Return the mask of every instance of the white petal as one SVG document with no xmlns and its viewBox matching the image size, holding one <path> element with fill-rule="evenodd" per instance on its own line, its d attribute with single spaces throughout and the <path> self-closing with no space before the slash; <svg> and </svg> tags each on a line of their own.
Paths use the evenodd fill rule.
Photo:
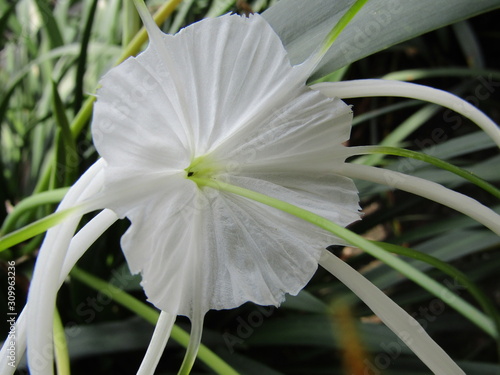
<svg viewBox="0 0 500 375">
<path fill-rule="evenodd" d="M 191 206 L 197 196 L 203 198 L 195 184 L 190 181 L 184 180 L 193 186 L 190 192 L 175 188 L 169 199 L 159 200 L 155 199 L 150 201 L 148 205 L 140 206 L 130 211 L 127 215 L 131 221 L 131 226 L 122 238 L 121 243 L 128 264 L 132 273 L 142 273 L 142 285 L 150 301 L 157 307 L 174 315 L 180 314 L 190 316 L 198 313 L 194 307 L 195 302 L 202 299 L 202 291 L 198 289 L 200 274 L 208 271 L 202 269 L 200 265 L 204 246 L 207 245 L 201 224 L 203 209 L 199 212 Z M 171 203 L 182 202 L 189 204 L 183 209 Z"/>
<path fill-rule="evenodd" d="M 228 194 L 222 194 L 211 203 L 213 228 L 209 236 L 215 252 L 205 260 L 213 272 L 206 273 L 206 295 L 210 298 L 211 308 L 219 309 L 236 307 L 248 301 L 263 305 L 278 305 L 285 299 L 285 293 L 296 295 L 306 284 L 317 269 L 317 261 L 322 248 L 328 244 L 331 238 L 313 226 L 287 214 L 241 197 Z"/>
<path fill-rule="evenodd" d="M 166 95 L 178 104 L 183 120 L 183 125 L 192 142 L 197 156 L 205 154 L 242 128 L 249 126 L 276 109 L 276 103 L 284 103 L 295 95 L 296 90 L 304 86 L 307 76 L 303 67 L 292 67 L 280 40 L 263 18 L 257 15 L 246 18 L 235 15 L 228 15 L 213 19 L 206 19 L 184 29 L 174 36 L 163 35 L 164 44 L 159 49 L 153 44 L 137 59 L 153 75 L 159 78 Z"/>
<path fill-rule="evenodd" d="M 95 105 L 92 126 L 93 141 L 99 153 L 106 161 L 111 168 L 120 165 L 146 172 L 150 170 L 160 170 L 185 169 L 189 164 L 191 155 L 188 149 L 189 142 L 178 114 L 178 103 L 172 103 L 169 97 L 165 92 L 172 88 L 165 82 L 144 68 L 142 62 L 145 59 L 131 58 L 112 70 L 101 80 L 102 87 L 98 92 L 98 99 Z"/>
<path fill-rule="evenodd" d="M 169 205 L 169 199 L 162 202 L 156 200 L 147 206 L 135 209 L 129 214 L 132 224 L 122 240 L 122 246 L 132 272 L 142 272 L 144 290 L 150 301 L 162 310 L 191 317 L 211 309 L 229 309 L 250 301 L 264 305 L 279 305 L 284 299 L 285 293 L 297 294 L 314 274 L 322 248 L 339 241 L 312 225 L 280 211 L 238 196 L 224 193 L 208 188 L 200 190 L 196 187 L 193 196 L 186 194 L 186 189 L 178 191 L 178 197 L 173 197 L 172 201 L 179 200 L 190 203 L 181 209 L 173 210 Z M 285 198 L 290 202 L 318 211 L 344 225 L 357 219 L 357 197 L 349 180 L 340 177 L 333 179 L 324 178 L 324 187 L 318 184 L 319 178 L 314 181 L 318 189 L 314 192 L 298 192 L 311 186 L 307 178 L 297 180 L 291 188 L 287 189 L 268 182 L 253 179 L 235 178 L 236 182 L 258 191 Z M 340 199 L 333 199 L 331 203 L 324 202 L 321 196 L 330 194 L 328 182 L 337 182 Z M 289 181 L 288 176 L 284 176 L 282 181 Z"/>
<path fill-rule="evenodd" d="M 142 173 L 138 170 L 131 169 L 126 166 L 118 166 L 114 168 L 110 167 L 106 169 L 105 180 L 105 185 L 103 189 L 94 199 L 88 203 L 94 207 L 106 207 L 112 209 L 120 217 L 130 217 L 129 213 L 134 210 L 138 210 L 142 212 L 144 208 L 156 205 L 154 203 L 169 202 L 165 204 L 169 206 L 171 210 L 180 210 L 190 198 L 185 196 L 179 199 L 178 192 L 192 194 L 194 188 L 192 183 L 186 179 L 186 171 L 166 171 L 162 170 L 155 172 L 146 170 Z M 148 211 L 144 211 L 144 215 L 148 216 Z"/>
<path fill-rule="evenodd" d="M 350 107 L 337 98 L 333 99 L 328 98 L 305 87 L 296 91 L 296 97 L 285 103 L 276 103 L 277 108 L 273 111 L 268 113 L 268 117 L 260 120 L 243 130 L 229 142 L 218 147 L 211 155 L 217 160 L 227 160 L 226 170 L 231 173 L 247 174 L 257 172 L 280 172 L 288 170 L 293 171 L 298 174 L 300 170 L 307 171 L 330 171 L 333 163 L 342 163 L 345 157 L 339 153 L 344 148 L 341 144 L 349 139 L 352 119 L 352 112 Z"/>
<path fill-rule="evenodd" d="M 200 189 L 186 178 L 185 170 L 195 157 L 204 156 L 229 171 L 230 162 L 240 167 L 226 178 L 232 182 L 312 210 L 344 225 L 358 219 L 357 193 L 350 180 L 331 174 L 332 166 L 344 162 L 339 145 L 349 137 L 351 114 L 350 108 L 338 99 L 329 99 L 305 86 L 309 65 L 292 67 L 278 37 L 259 15 L 248 18 L 233 16 L 204 20 L 172 36 L 158 34 L 145 52 L 105 78 L 99 95 L 102 105 L 95 118 L 94 136 L 102 135 L 96 146 L 107 162 L 105 198 L 109 207 L 131 220 L 131 226 L 122 239 L 122 247 L 132 272 L 142 274 L 144 288 L 149 300 L 162 310 L 195 318 L 208 310 L 233 308 L 247 302 L 278 305 L 287 293 L 298 294 L 315 272 L 321 249 L 337 240 L 312 225 L 272 208 L 208 188 Z M 147 111 L 140 105 L 116 109 L 111 107 L 124 98 L 123 94 L 142 87 L 141 77 L 147 77 L 158 96 L 152 99 Z M 256 156 L 249 158 L 245 154 L 254 151 Z M 113 126 L 103 126 L 117 118 Z"/>
<path fill-rule="evenodd" d="M 178 375 L 190 374 L 193 365 L 196 359 L 201 343 L 201 339 L 203 331 L 203 316 L 195 316 L 191 321 L 191 329 L 189 342 L 185 356 L 180 368 L 178 372 Z"/>
<path fill-rule="evenodd" d="M 258 192 L 294 205 L 312 212 L 334 222 L 339 225 L 346 226 L 360 219 L 359 212 L 360 208 L 358 204 L 359 200 L 357 190 L 352 180 L 341 175 L 313 173 L 309 172 L 300 175 L 288 173 L 274 173 L 270 174 L 260 173 L 253 174 L 251 178 L 243 176 L 224 176 L 230 184 L 243 187 L 250 190 Z M 343 243 L 340 239 L 336 244 Z"/>
</svg>

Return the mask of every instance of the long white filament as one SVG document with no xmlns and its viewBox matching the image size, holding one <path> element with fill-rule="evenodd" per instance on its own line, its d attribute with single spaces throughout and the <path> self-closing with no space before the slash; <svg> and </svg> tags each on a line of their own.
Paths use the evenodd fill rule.
<svg viewBox="0 0 500 375">
<path fill-rule="evenodd" d="M 170 334 L 176 318 L 177 317 L 164 311 L 162 311 L 157 322 L 153 335 L 145 356 L 137 373 L 137 375 L 151 375 L 153 374 L 162 355 L 165 347 L 170 336 Z"/>
<path fill-rule="evenodd" d="M 58 290 L 69 273 L 78 260 L 92 244 L 106 230 L 117 220 L 116 214 L 110 210 L 103 210 L 74 236 L 72 239 L 59 276 L 59 281 Z M 16 335 L 15 339 L 16 357 L 16 367 L 9 366 L 6 360 L 8 346 L 6 342 L 0 352 L 0 374 L 5 375 L 13 374 L 26 349 L 26 333 L 27 329 L 26 322 L 26 318 L 29 304 L 28 303 L 16 321 Z"/>
<path fill-rule="evenodd" d="M 343 166 L 336 168 L 336 172 L 344 176 L 352 178 L 370 181 L 402 190 L 421 196 L 451 208 L 468 216 L 476 220 L 490 229 L 494 232 L 500 235 L 500 216 L 489 208 L 483 205 L 474 199 L 460 193 L 456 192 L 441 185 L 424 179 L 385 169 L 361 165 L 345 163 Z"/>
<path fill-rule="evenodd" d="M 201 289 L 199 288 L 200 282 L 200 276 L 199 272 L 194 272 L 190 277 L 191 288 L 197 292 L 197 298 L 194 299 L 192 308 L 193 312 L 191 318 L 191 329 L 190 338 L 186 353 L 178 373 L 178 375 L 189 375 L 195 361 L 201 343 L 201 339 L 203 331 L 204 313 L 202 310 L 202 300 Z M 197 215 L 192 219 L 195 220 L 196 228 L 201 231 L 203 216 L 201 215 Z M 195 253 L 192 259 L 195 264 L 198 262 L 199 254 Z M 200 241 L 201 237 L 191 239 L 196 244 L 200 245 Z"/>
<path fill-rule="evenodd" d="M 28 316 L 27 338 L 28 342 L 28 360 L 31 373 L 35 375 L 40 374 L 53 374 L 53 348 L 52 327 L 55 303 L 60 273 L 71 240 L 78 224 L 85 211 L 83 208 L 79 213 L 48 231 L 39 253 L 28 297 L 29 308 L 27 312 Z M 105 164 L 104 160 L 99 160 L 75 183 L 59 206 L 58 211 L 78 205 L 101 189 L 103 181 L 102 170 Z"/>
<path fill-rule="evenodd" d="M 79 231 L 72 239 L 65 258 L 63 266 L 61 269 L 59 281 L 59 288 L 76 263 L 92 244 L 113 224 L 118 220 L 118 216 L 112 211 L 108 209 L 104 209 L 94 218 L 82 228 Z"/>
<path fill-rule="evenodd" d="M 15 329 L 15 336 L 6 339 L 0 353 L 0 374 L 5 375 L 13 375 L 26 349 L 26 341 L 27 331 L 26 326 L 27 312 L 27 308 L 25 307 L 16 320 Z M 11 363 L 10 358 L 12 350 L 14 351 L 15 362 L 13 366 L 8 363 Z"/>
<path fill-rule="evenodd" d="M 437 375 L 456 375 L 465 374 L 453 361 L 439 345 L 437 345 L 416 320 L 413 318 L 379 289 L 358 272 L 326 250 L 324 250 L 320 259 L 319 264 L 336 277 L 359 297 L 425 364 Z"/>
<path fill-rule="evenodd" d="M 177 375 L 187 375 L 189 374 L 194 363 L 201 343 L 201 339 L 203 330 L 203 315 L 197 314 L 198 318 L 194 317 L 191 322 L 192 327 L 191 328 L 190 339 L 186 353 L 183 362 L 179 371 Z"/>
<path fill-rule="evenodd" d="M 325 83 L 319 83 L 311 86 L 312 89 L 317 90 L 329 97 L 338 97 L 342 99 L 362 97 L 385 96 L 405 97 L 434 103 L 456 111 L 477 124 L 481 128 L 493 139 L 496 144 L 500 147 L 500 129 L 490 118 L 471 104 L 455 95 L 445 91 L 417 84 L 405 82 L 377 79 L 368 79 L 364 80 L 359 80 Z"/>
</svg>

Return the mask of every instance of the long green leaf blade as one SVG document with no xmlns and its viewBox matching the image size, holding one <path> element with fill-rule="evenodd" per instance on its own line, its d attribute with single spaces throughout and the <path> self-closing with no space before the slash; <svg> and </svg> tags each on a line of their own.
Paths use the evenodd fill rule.
<svg viewBox="0 0 500 375">
<path fill-rule="evenodd" d="M 421 0 L 417 1 L 407 0 L 396 1 L 378 0 L 370 0 L 342 32 L 328 53 L 326 54 L 313 77 L 318 78 L 371 54 L 438 28 L 500 7 L 499 0 L 479 0 L 475 1 L 465 0 Z M 279 35 L 288 51 L 293 64 L 301 63 L 321 44 L 326 35 L 355 1 L 351 0 L 316 0 L 312 1 L 294 0 L 282 0 L 262 14 Z"/>
</svg>

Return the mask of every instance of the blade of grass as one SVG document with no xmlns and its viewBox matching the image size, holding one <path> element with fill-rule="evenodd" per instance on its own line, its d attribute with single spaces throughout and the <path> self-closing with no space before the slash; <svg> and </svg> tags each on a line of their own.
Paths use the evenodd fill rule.
<svg viewBox="0 0 500 375">
<path fill-rule="evenodd" d="M 70 362 L 68 350 L 67 342 L 64 329 L 61 318 L 57 309 L 56 308 L 54 318 L 54 325 L 53 332 L 54 342 L 55 360 L 57 372 L 57 375 L 70 375 Z"/>
<path fill-rule="evenodd" d="M 452 28 L 456 36 L 459 43 L 461 49 L 465 57 L 468 66 L 476 68 L 484 68 L 484 60 L 481 48 L 470 24 L 467 20 L 462 21 L 452 25 Z"/>
<path fill-rule="evenodd" d="M 363 153 L 372 154 L 381 154 L 399 156 L 420 160 L 455 174 L 465 179 L 486 191 L 500 200 L 500 190 L 493 185 L 470 172 L 440 159 L 426 154 L 414 151 L 396 147 L 362 146 L 359 147 L 353 147 L 349 148 L 349 152 L 359 154 Z"/>
<path fill-rule="evenodd" d="M 70 209 L 59 211 L 36 221 L 22 228 L 8 234 L 0 238 L 0 251 L 3 251 L 22 242 L 46 231 L 50 228 L 64 221 L 64 219 L 76 212 L 81 208 L 75 207 Z"/>
<path fill-rule="evenodd" d="M 19 202 L 5 220 L 0 230 L 0 235 L 4 235 L 14 230 L 18 221 L 22 216 L 43 205 L 59 203 L 70 188 L 60 188 L 32 195 Z"/>
<path fill-rule="evenodd" d="M 63 45 L 64 43 L 62 35 L 60 31 L 56 20 L 53 15 L 53 13 L 49 6 L 49 2 L 42 0 L 36 0 L 35 2 L 38 8 L 40 14 L 44 22 L 45 28 L 50 42 L 51 48 L 55 48 Z"/>
<path fill-rule="evenodd" d="M 337 39 L 342 32 L 349 24 L 360 10 L 364 7 L 368 0 L 356 0 L 356 2 L 346 11 L 335 25 L 331 31 L 326 35 L 325 40 L 321 44 L 321 49 L 320 54 L 323 56 L 330 48 Z"/>
<path fill-rule="evenodd" d="M 450 67 L 448 68 L 422 69 L 415 69 L 392 72 L 381 77 L 383 79 L 390 80 L 413 81 L 423 79 L 441 77 L 468 77 L 472 78 L 481 77 L 488 77 L 496 81 L 500 81 L 500 72 L 495 70 L 487 69 L 478 69 L 458 67 Z"/>
<path fill-rule="evenodd" d="M 236 2 L 236 0 L 213 0 L 211 6 L 206 15 L 207 18 L 212 18 L 217 17 L 228 11 L 230 7 L 234 5 Z"/>
<path fill-rule="evenodd" d="M 424 262 L 432 266 L 455 279 L 458 283 L 466 288 L 470 294 L 474 297 L 485 313 L 487 313 L 495 324 L 496 333 L 493 337 L 497 339 L 497 345 L 500 354 L 500 315 L 492 302 L 470 278 L 462 272 L 448 263 L 444 262 L 433 256 L 413 249 L 382 242 L 374 242 L 379 246 L 385 250 L 398 255 L 401 255 Z"/>
<path fill-rule="evenodd" d="M 132 1 L 127 1 L 123 3 L 122 22 L 123 28 L 122 42 L 122 46 L 128 45 L 134 37 L 139 31 L 141 27 L 140 19 L 138 15 L 135 7 Z"/>
<path fill-rule="evenodd" d="M 54 160 L 56 164 L 52 168 L 53 175 L 52 182 L 53 180 L 52 188 L 70 185 L 74 180 L 76 176 L 77 168 L 79 161 L 76 144 L 70 129 L 68 120 L 66 116 L 65 109 L 58 91 L 56 83 L 52 80 L 53 107 L 56 124 L 58 128 L 56 135 L 56 139 L 55 143 L 56 147 L 56 157 Z"/>
<path fill-rule="evenodd" d="M 82 105 L 83 97 L 83 83 L 86 67 L 88 47 L 94 19 L 95 19 L 95 14 L 97 7 L 97 0 L 93 0 L 90 5 L 81 39 L 81 43 L 80 54 L 78 60 L 77 70 L 75 78 L 75 82 L 74 93 L 75 97 L 74 102 L 74 112 L 77 113 L 80 109 Z"/>
</svg>

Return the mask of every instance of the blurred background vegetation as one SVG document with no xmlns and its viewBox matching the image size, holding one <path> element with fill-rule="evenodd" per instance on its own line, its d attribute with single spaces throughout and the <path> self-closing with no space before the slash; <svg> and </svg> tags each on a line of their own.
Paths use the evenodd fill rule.
<svg viewBox="0 0 500 375">
<path fill-rule="evenodd" d="M 92 143 L 88 121 L 77 131 L 68 128 L 88 98 L 95 94 L 99 78 L 114 65 L 141 25 L 131 1 L 111 0 L 0 0 L 0 219 L 5 233 L 52 213 L 61 195 L 98 157 Z M 430 373 L 414 355 L 360 302 L 328 273 L 321 269 L 298 297 L 289 297 L 280 310 L 248 304 L 234 310 L 207 313 L 203 342 L 242 374 L 398 374 L 413 375 Z M 499 10 L 415 38 L 364 59 L 329 75 L 326 80 L 373 78 L 408 80 L 453 92 L 477 106 L 500 124 L 500 46 Z M 453 264 L 477 283 L 498 309 L 500 302 L 500 238 L 470 219 L 425 199 L 357 180 L 366 217 L 351 229 L 372 239 L 411 247 Z M 386 144 L 399 145 L 436 156 L 467 169 L 498 185 L 500 156 L 488 137 L 465 119 L 431 104 L 399 98 L 366 98 L 347 101 L 353 105 L 355 120 L 349 145 Z M 154 326 L 74 278 L 69 278 L 59 293 L 58 308 L 67 332 L 73 374 L 136 374 Z M 330 248 L 357 269 L 414 316 L 468 374 L 499 374 L 499 340 L 491 337 L 433 296 L 379 262 L 353 248 Z M 118 243 L 129 223 L 123 220 L 112 227 L 77 264 L 79 268 L 119 286 L 141 300 L 145 300 L 138 278 L 130 276 Z M 207 16 L 215 16 L 231 11 L 239 13 L 262 12 L 274 1 L 184 0 L 161 28 L 170 33 Z M 436 181 L 475 198 L 498 211 L 498 200 L 455 176 L 419 162 L 374 156 L 359 158 L 356 162 L 377 165 Z M 7 285 L 6 261 L 17 260 L 17 303 L 19 311 L 24 303 L 42 235 L 0 254 L 0 285 Z M 13 221 L 5 221 L 12 208 L 26 197 L 45 191 L 55 191 L 48 203 L 27 211 Z M 156 373 L 177 373 L 185 349 L 171 339 Z M 476 304 L 460 282 L 421 262 L 411 261 L 464 298 Z M 7 312 L 6 287 L 0 287 L 0 307 Z M 213 373 L 198 360 L 192 374 Z M 147 1 L 152 12 L 162 5 L 164 0 Z M 179 326 L 189 329 L 188 319 L 178 318 Z M 2 319 L 0 329 L 5 338 L 8 326 Z"/>
</svg>

